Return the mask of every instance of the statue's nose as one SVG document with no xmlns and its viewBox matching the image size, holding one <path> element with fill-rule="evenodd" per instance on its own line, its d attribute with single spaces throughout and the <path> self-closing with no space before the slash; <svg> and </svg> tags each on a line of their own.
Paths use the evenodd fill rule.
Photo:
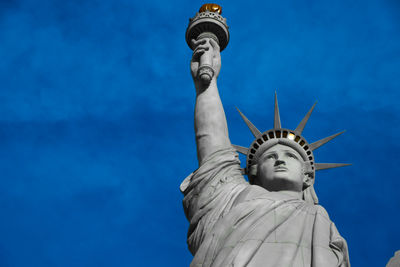
<svg viewBox="0 0 400 267">
<path fill-rule="evenodd" d="M 285 164 L 285 161 L 281 160 L 282 159 L 277 159 L 275 162 L 275 166 L 282 165 L 280 164 Z"/>
</svg>

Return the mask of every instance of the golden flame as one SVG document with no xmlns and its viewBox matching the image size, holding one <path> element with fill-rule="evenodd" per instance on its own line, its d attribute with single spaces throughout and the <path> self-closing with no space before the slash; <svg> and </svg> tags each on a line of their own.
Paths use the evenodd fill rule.
<svg viewBox="0 0 400 267">
<path fill-rule="evenodd" d="M 202 5 L 199 11 L 200 12 L 205 12 L 207 10 L 211 12 L 216 12 L 220 14 L 221 16 L 222 11 L 222 7 L 220 5 L 216 4 L 215 4 L 209 3 L 211 4 L 206 4 Z"/>
</svg>

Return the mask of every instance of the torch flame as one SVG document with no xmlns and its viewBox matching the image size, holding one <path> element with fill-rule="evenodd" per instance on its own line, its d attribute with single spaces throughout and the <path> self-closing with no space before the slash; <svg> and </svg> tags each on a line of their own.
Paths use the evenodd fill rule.
<svg viewBox="0 0 400 267">
<path fill-rule="evenodd" d="M 220 14 L 221 16 L 222 11 L 222 7 L 220 5 L 216 4 L 209 3 L 211 4 L 206 4 L 202 5 L 199 11 L 200 12 L 204 12 L 208 10 L 208 11 L 212 12 L 216 12 Z"/>
</svg>

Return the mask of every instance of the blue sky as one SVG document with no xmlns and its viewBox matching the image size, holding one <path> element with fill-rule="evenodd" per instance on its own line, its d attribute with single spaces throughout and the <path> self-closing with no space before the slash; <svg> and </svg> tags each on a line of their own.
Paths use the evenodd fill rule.
<svg viewBox="0 0 400 267">
<path fill-rule="evenodd" d="M 179 184 L 197 165 L 193 126 L 193 115 L 195 95 L 189 69 L 191 51 L 186 45 L 184 37 L 188 21 L 204 2 L 200 1 L 58 1 L 9 0 L 0 2 L 0 211 L 0 266 L 188 266 L 192 258 L 186 247 L 187 222 L 183 212 Z M 274 90 L 278 93 L 283 128 L 294 128 L 314 102 L 319 101 L 303 135 L 311 142 L 345 129 L 346 133 L 318 150 L 315 155 L 318 162 L 350 162 L 353 166 L 316 173 L 316 190 L 321 202 L 348 243 L 352 266 L 384 266 L 400 245 L 399 211 L 400 203 L 398 170 L 400 119 L 400 3 L 394 0 L 338 1 L 231 1 L 219 1 L 230 27 L 231 41 L 222 54 L 222 68 L 218 82 L 227 117 L 232 142 L 243 146 L 251 144 L 251 135 L 235 110 L 237 105 L 261 131 L 272 128 Z"/>
</svg>

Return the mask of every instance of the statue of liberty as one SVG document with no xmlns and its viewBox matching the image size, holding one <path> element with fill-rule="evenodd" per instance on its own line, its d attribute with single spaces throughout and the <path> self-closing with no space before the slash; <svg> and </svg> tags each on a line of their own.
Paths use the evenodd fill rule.
<svg viewBox="0 0 400 267">
<path fill-rule="evenodd" d="M 350 266 L 346 241 L 340 234 L 324 208 L 318 204 L 318 199 L 314 190 L 315 171 L 343 166 L 349 164 L 319 163 L 314 162 L 313 151 L 341 133 L 336 134 L 309 144 L 301 134 L 316 104 L 309 111 L 294 131 L 281 127 L 277 98 L 275 93 L 275 112 L 273 129 L 261 133 L 239 110 L 240 114 L 255 138 L 249 148 L 232 145 L 229 138 L 227 124 L 223 107 L 218 93 L 217 80 L 221 66 L 220 50 L 226 47 L 229 38 L 229 34 L 223 23 L 217 25 L 219 32 L 212 29 L 210 19 L 217 19 L 221 23 L 221 8 L 214 4 L 203 5 L 197 16 L 206 20 L 206 30 L 194 30 L 189 28 L 198 22 L 193 18 L 187 32 L 187 40 L 190 46 L 194 50 L 191 62 L 191 71 L 196 90 L 195 121 L 195 130 L 199 168 L 184 180 L 180 188 L 184 195 L 183 202 L 185 213 L 190 223 L 187 240 L 189 249 L 194 256 L 191 266 L 236 266 L 269 266 L 273 267 L 304 266 L 324 267 L 339 266 Z M 237 152 L 247 155 L 246 168 L 242 171 Z M 248 182 L 244 179 L 243 173 L 248 176 Z"/>
</svg>

